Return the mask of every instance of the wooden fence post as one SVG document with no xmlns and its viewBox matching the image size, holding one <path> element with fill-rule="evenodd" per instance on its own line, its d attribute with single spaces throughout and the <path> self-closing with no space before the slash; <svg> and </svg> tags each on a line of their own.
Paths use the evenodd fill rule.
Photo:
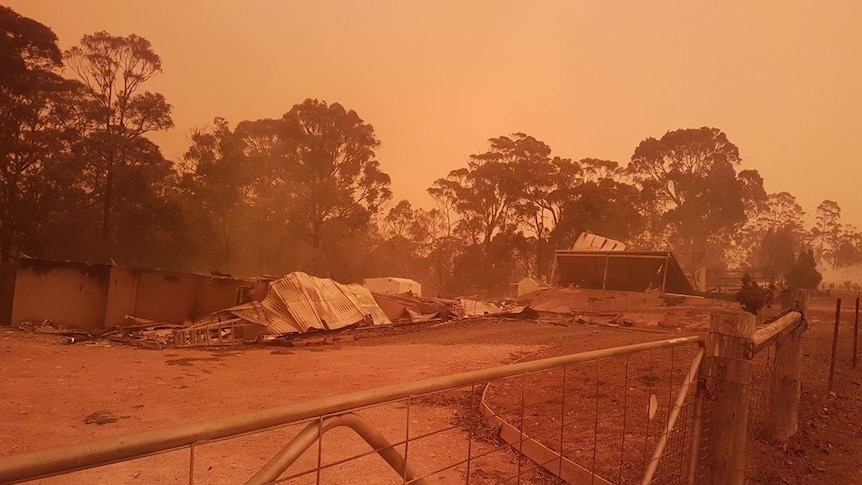
<svg viewBox="0 0 862 485">
<path fill-rule="evenodd" d="M 702 368 L 704 401 L 703 410 L 702 442 L 704 447 L 700 469 L 702 475 L 697 483 L 723 485 L 743 484 L 746 465 L 746 447 L 752 367 L 753 337 L 756 317 L 747 313 L 711 314 L 710 333 L 707 343 L 707 352 Z"/>
<path fill-rule="evenodd" d="M 771 373 L 769 398 L 769 418 L 767 432 L 769 438 L 783 443 L 798 431 L 798 409 L 801 393 L 801 363 L 803 334 L 806 329 L 804 323 L 775 342 L 776 348 L 774 366 Z M 799 291 L 796 295 L 796 301 L 804 318 L 807 307 L 807 294 Z"/>
<path fill-rule="evenodd" d="M 860 304 L 860 297 L 857 297 L 855 301 L 855 314 L 854 327 L 853 350 L 853 355 L 852 368 L 856 369 L 857 365 L 858 343 L 859 324 Z"/>
<path fill-rule="evenodd" d="M 835 319 L 832 345 L 832 349 L 830 365 L 827 392 L 832 392 L 834 381 L 835 370 L 837 357 L 837 347 L 838 343 L 839 327 L 841 312 L 842 298 L 837 298 L 836 303 Z"/>
</svg>

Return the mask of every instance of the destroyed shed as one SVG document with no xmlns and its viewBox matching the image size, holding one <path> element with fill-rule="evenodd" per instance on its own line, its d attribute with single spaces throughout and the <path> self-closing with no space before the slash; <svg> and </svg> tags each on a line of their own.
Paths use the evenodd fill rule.
<svg viewBox="0 0 862 485">
<path fill-rule="evenodd" d="M 656 290 L 663 293 L 696 294 L 695 290 L 672 253 L 659 251 L 580 251 L 558 250 L 555 254 L 555 272 L 559 286 L 571 286 L 607 290 L 644 292 L 650 290 Z"/>
<path fill-rule="evenodd" d="M 515 296 L 518 297 L 541 289 L 551 287 L 548 284 L 538 279 L 531 277 L 527 277 L 512 285 L 515 287 Z"/>
<path fill-rule="evenodd" d="M 251 300 L 255 282 L 226 276 L 219 276 L 66 261 L 56 261 L 28 258 L 20 258 L 4 271 L 0 283 L 0 307 L 3 311 L 0 322 L 9 323 L 16 326 L 26 322 L 52 322 L 60 327 L 92 330 L 131 325 L 136 318 L 154 322 L 181 322 L 194 319 L 220 309 Z"/>
<path fill-rule="evenodd" d="M 373 278 L 366 278 L 363 283 L 364 287 L 368 288 L 371 292 L 381 294 L 402 294 L 409 293 L 415 296 L 421 296 L 421 284 L 411 279 L 395 277 L 377 277 Z"/>
<path fill-rule="evenodd" d="M 574 243 L 572 249 L 574 251 L 623 251 L 626 249 L 626 245 L 619 241 L 595 234 L 591 233 L 587 231 L 580 234 Z"/>
<path fill-rule="evenodd" d="M 317 278 L 301 272 L 295 272 L 269 282 L 266 294 L 261 301 L 255 301 L 222 310 L 200 320 L 186 330 L 191 333 L 197 330 L 208 330 L 218 338 L 223 336 L 238 339 L 233 330 L 241 328 L 248 335 L 303 333 L 312 330 L 335 330 L 354 325 L 375 325 L 390 324 L 390 320 L 376 302 L 367 288 L 357 284 L 342 284 L 327 278 Z M 259 327 L 258 331 L 251 331 L 250 325 Z"/>
<path fill-rule="evenodd" d="M 459 303 L 455 300 L 414 296 L 407 294 L 384 294 L 375 292 L 371 294 L 375 301 L 392 322 L 414 322 L 427 321 L 434 318 L 456 318 L 464 316 Z"/>
</svg>

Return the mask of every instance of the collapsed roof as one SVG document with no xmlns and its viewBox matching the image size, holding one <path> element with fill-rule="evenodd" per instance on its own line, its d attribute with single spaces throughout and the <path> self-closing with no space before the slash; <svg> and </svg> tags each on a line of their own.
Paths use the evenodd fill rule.
<svg viewBox="0 0 862 485">
<path fill-rule="evenodd" d="M 578 251 L 558 250 L 555 255 L 556 265 L 556 272 L 560 286 L 574 286 L 585 288 L 641 292 L 653 289 L 666 293 L 696 294 L 695 290 L 672 253 L 659 251 Z"/>
<path fill-rule="evenodd" d="M 422 284 L 410 279 L 397 277 L 374 277 L 374 278 L 365 278 L 362 285 L 374 293 L 399 294 L 410 292 L 415 295 L 420 295 L 422 291 Z"/>
<path fill-rule="evenodd" d="M 294 272 L 270 282 L 266 296 L 259 302 L 253 302 L 226 309 L 208 319 L 210 323 L 214 317 L 221 321 L 234 318 L 264 326 L 270 334 L 280 334 L 305 332 L 311 329 L 326 330 L 335 330 L 359 323 L 378 325 L 392 323 L 377 304 L 368 289 L 358 284 L 342 284 L 329 279 L 317 278 L 301 272 Z"/>
<path fill-rule="evenodd" d="M 572 250 L 575 251 L 623 251 L 626 249 L 626 245 L 619 241 L 587 232 L 582 232 L 578 237 L 573 245 Z"/>
<path fill-rule="evenodd" d="M 372 296 L 376 302 L 389 319 L 393 321 L 424 321 L 436 317 L 450 318 L 463 316 L 463 312 L 458 306 L 458 302 L 454 300 L 399 294 L 384 294 L 373 292 Z"/>
</svg>

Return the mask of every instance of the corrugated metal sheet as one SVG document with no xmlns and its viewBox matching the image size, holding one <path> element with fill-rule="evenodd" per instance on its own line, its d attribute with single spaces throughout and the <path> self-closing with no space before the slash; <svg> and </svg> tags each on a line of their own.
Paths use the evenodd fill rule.
<svg viewBox="0 0 862 485">
<path fill-rule="evenodd" d="M 228 313 L 247 321 L 265 326 L 270 333 L 279 334 L 305 332 L 311 329 L 334 330 L 362 322 L 377 325 L 392 323 L 377 304 L 368 290 L 360 285 L 344 285 L 330 279 L 316 278 L 301 272 L 295 272 L 270 282 L 267 293 L 262 301 L 249 303 L 227 309 L 220 313 Z"/>
<path fill-rule="evenodd" d="M 367 278 L 363 281 L 363 285 L 371 291 L 377 293 L 393 293 L 398 294 L 410 292 L 415 296 L 420 296 L 422 291 L 422 284 L 410 279 L 397 277 L 375 277 L 373 278 Z"/>
<path fill-rule="evenodd" d="M 363 286 L 358 284 L 347 285 L 349 290 L 362 307 L 365 313 L 371 316 L 374 325 L 388 324 L 392 323 L 380 306 L 378 305 L 371 292 Z"/>
<path fill-rule="evenodd" d="M 242 319 L 252 323 L 256 323 L 265 326 L 268 328 L 278 324 L 276 322 L 281 319 L 278 315 L 265 309 L 259 302 L 256 301 L 230 308 L 226 311 Z M 295 332 L 299 330 L 296 328 Z"/>
<path fill-rule="evenodd" d="M 487 314 L 501 313 L 504 310 L 500 307 L 490 302 L 476 300 L 472 299 L 462 298 L 458 300 L 466 316 L 481 316 Z"/>
<path fill-rule="evenodd" d="M 388 279 L 390 279 L 399 283 L 401 283 L 413 285 L 417 285 L 421 286 L 419 283 L 414 280 L 406 278 L 396 277 L 388 277 Z"/>
<path fill-rule="evenodd" d="M 577 251 L 623 251 L 626 249 L 626 245 L 619 241 L 608 238 L 587 232 L 583 232 L 578 237 L 573 246 L 572 250 Z"/>
</svg>

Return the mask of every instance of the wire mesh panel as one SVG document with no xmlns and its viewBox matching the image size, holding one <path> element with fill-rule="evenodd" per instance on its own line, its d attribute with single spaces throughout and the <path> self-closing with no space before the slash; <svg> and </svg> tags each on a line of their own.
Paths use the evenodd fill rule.
<svg viewBox="0 0 862 485">
<path fill-rule="evenodd" d="M 769 455 L 778 443 L 786 442 L 798 429 L 800 413 L 813 402 L 812 385 L 817 386 L 820 365 L 812 347 L 812 336 L 810 325 L 794 306 L 785 312 L 785 316 L 759 328 L 755 335 L 754 353 L 749 359 L 751 366 L 751 378 L 749 384 L 748 409 L 746 441 L 747 463 L 745 480 L 754 483 L 772 483 L 777 479 L 772 470 L 764 467 L 758 457 Z"/>
<path fill-rule="evenodd" d="M 575 363 L 545 364 L 562 358 L 537 359 L 534 371 L 510 372 L 511 365 L 487 370 L 505 377 L 486 379 L 452 376 L 456 384 L 428 392 L 407 393 L 406 397 L 373 399 L 346 395 L 343 403 L 364 400 L 369 404 L 349 406 L 338 404 L 341 410 L 217 438 L 159 451 L 188 464 L 182 468 L 191 483 L 248 483 L 339 484 L 367 483 L 391 484 L 465 483 L 469 484 L 640 483 L 645 475 L 651 475 L 651 483 L 686 483 L 691 462 L 691 442 L 695 424 L 693 380 L 702 351 L 699 338 L 683 338 L 561 357 Z M 236 467 L 213 471 L 213 457 L 233 456 Z M 253 443 L 260 454 L 253 456 L 242 453 L 245 443 Z"/>
<path fill-rule="evenodd" d="M 694 349 L 682 348 L 648 352 L 611 359 L 605 359 L 586 365 L 565 367 L 554 376 L 533 375 L 525 377 L 526 399 L 524 409 L 524 434 L 542 440 L 551 449 L 582 468 L 585 482 L 601 480 L 613 483 L 636 483 L 641 481 L 661 436 L 667 434 L 667 446 L 655 460 L 659 466 L 652 483 L 685 483 L 691 458 L 690 433 L 693 423 L 693 385 L 681 405 L 675 403 L 691 364 Z M 517 390 L 512 384 L 493 383 L 489 386 L 488 401 L 500 409 L 517 409 Z M 675 407 L 678 415 L 675 426 L 670 430 L 668 418 Z M 522 416 L 511 412 L 503 416 L 510 422 L 519 422 Z"/>
<path fill-rule="evenodd" d="M 832 322 L 817 318 L 809 318 L 808 329 L 805 333 L 802 343 L 802 387 L 807 399 L 803 402 L 807 401 L 812 402 L 821 401 L 826 397 L 830 363 L 830 352 L 832 336 Z"/>
</svg>

